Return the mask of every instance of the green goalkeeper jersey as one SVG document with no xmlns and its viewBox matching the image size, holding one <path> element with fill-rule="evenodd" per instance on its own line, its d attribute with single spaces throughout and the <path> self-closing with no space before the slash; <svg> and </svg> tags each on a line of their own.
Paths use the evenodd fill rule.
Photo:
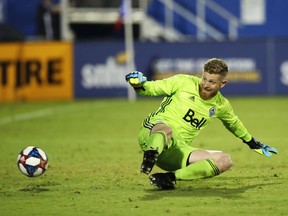
<svg viewBox="0 0 288 216">
<path fill-rule="evenodd" d="M 172 128 L 173 132 L 182 138 L 184 142 L 190 144 L 196 135 L 210 123 L 212 119 L 217 118 L 221 120 L 227 129 L 237 137 L 241 138 L 242 140 L 249 141 L 252 137 L 238 117 L 234 114 L 233 110 L 228 100 L 219 92 L 212 99 L 204 100 L 199 96 L 199 90 L 200 78 L 194 76 L 181 74 L 170 78 L 154 81 L 148 81 L 144 83 L 143 88 L 137 89 L 137 93 L 143 96 L 165 96 L 158 110 L 149 114 L 149 115 L 143 122 L 144 127 L 151 129 L 151 126 L 158 121 L 163 121 Z"/>
</svg>

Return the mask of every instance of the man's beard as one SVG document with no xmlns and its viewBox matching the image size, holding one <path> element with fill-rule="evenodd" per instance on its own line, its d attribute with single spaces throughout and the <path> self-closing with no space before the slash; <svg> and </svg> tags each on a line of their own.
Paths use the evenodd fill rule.
<svg viewBox="0 0 288 216">
<path fill-rule="evenodd" d="M 208 91 L 206 89 L 206 92 L 204 88 L 200 86 L 200 91 L 199 93 L 202 99 L 204 100 L 208 100 L 214 97 L 217 93 L 217 91 L 212 91 L 214 90 Z"/>
</svg>

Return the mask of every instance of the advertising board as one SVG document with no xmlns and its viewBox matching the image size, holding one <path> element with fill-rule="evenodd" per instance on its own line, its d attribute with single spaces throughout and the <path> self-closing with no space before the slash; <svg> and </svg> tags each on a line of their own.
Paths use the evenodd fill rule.
<svg viewBox="0 0 288 216">
<path fill-rule="evenodd" d="M 243 42 L 240 41 L 236 42 L 223 42 L 219 43 L 215 42 L 207 43 L 135 43 L 135 69 L 142 72 L 151 80 L 161 79 L 181 73 L 200 76 L 204 64 L 207 59 L 216 57 L 225 60 L 229 67 L 228 85 L 223 88 L 223 93 L 234 95 L 263 95 L 269 93 L 269 85 L 267 62 L 267 47 L 265 41 L 245 41 Z M 75 83 L 74 94 L 76 98 L 80 97 L 102 97 L 127 96 L 127 84 L 125 81 L 125 75 L 130 72 L 126 68 L 126 56 L 123 42 L 105 43 L 101 43 L 76 43 L 74 47 L 74 64 L 75 72 L 74 77 Z"/>
<path fill-rule="evenodd" d="M 70 100 L 73 96 L 73 84 L 72 51 L 72 44 L 64 42 L 39 42 L 37 43 L 7 43 L 0 45 L 0 101 L 17 101 L 50 100 L 59 99 Z"/>
</svg>

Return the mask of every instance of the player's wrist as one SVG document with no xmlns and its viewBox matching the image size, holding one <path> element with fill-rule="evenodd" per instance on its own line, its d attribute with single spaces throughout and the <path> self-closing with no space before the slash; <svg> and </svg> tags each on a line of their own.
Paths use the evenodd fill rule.
<svg viewBox="0 0 288 216">
<path fill-rule="evenodd" d="M 259 141 L 252 137 L 251 140 L 247 141 L 243 140 L 244 143 L 248 145 L 251 149 L 258 149 L 261 145 L 261 143 Z"/>
<path fill-rule="evenodd" d="M 133 86 L 133 87 L 135 91 L 141 91 L 139 90 L 145 91 L 145 89 L 143 85 L 139 86 Z"/>
</svg>

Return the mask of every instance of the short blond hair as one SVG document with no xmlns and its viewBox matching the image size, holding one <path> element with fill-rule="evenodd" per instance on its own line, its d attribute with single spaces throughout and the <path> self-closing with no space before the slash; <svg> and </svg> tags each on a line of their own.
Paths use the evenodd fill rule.
<svg viewBox="0 0 288 216">
<path fill-rule="evenodd" d="M 228 67 L 226 63 L 222 60 L 217 58 L 210 58 L 204 65 L 204 72 L 206 72 L 212 74 L 219 74 L 224 77 L 227 75 L 228 71 Z"/>
</svg>

